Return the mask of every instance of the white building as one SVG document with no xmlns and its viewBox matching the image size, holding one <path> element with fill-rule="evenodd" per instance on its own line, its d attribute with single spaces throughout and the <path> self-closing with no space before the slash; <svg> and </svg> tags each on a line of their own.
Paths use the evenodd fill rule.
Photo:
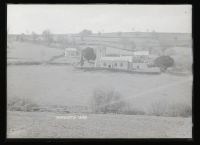
<svg viewBox="0 0 200 145">
<path fill-rule="evenodd" d="M 148 69 L 149 57 L 149 51 L 135 51 L 133 57 L 132 69 L 135 70 L 144 69 Z"/>
<path fill-rule="evenodd" d="M 105 57 L 101 57 L 99 65 L 100 67 L 105 68 L 116 69 L 127 70 L 131 69 L 132 60 L 132 56 L 103 56 Z"/>
<path fill-rule="evenodd" d="M 149 51 L 137 51 L 133 52 L 129 55 L 123 56 L 122 55 L 118 56 L 106 56 L 106 54 L 101 52 L 103 51 L 100 49 L 97 54 L 96 64 L 98 65 L 94 65 L 97 67 L 113 69 L 128 70 L 147 70 L 149 69 L 148 65 L 150 61 L 149 62 L 150 58 Z"/>
<path fill-rule="evenodd" d="M 138 56 L 148 56 L 149 55 L 149 51 L 135 51 L 134 50 L 133 55 Z"/>
<path fill-rule="evenodd" d="M 66 48 L 65 51 L 65 56 L 70 57 L 80 57 L 80 52 L 75 48 Z"/>
</svg>

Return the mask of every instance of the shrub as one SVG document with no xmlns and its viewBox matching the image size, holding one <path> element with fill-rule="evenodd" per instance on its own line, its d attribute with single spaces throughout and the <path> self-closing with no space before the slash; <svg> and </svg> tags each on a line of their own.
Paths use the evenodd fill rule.
<svg viewBox="0 0 200 145">
<path fill-rule="evenodd" d="M 131 115 L 145 115 L 146 114 L 143 110 L 139 110 L 139 109 L 134 108 L 132 109 L 128 109 L 123 111 L 122 114 Z"/>
<path fill-rule="evenodd" d="M 178 117 L 188 117 L 192 115 L 192 106 L 188 104 L 184 103 L 177 103 L 169 104 L 158 102 L 152 104 L 150 109 L 148 113 L 150 115 L 161 116 L 176 117 L 180 116 Z"/>
<path fill-rule="evenodd" d="M 122 100 L 122 95 L 118 92 L 113 89 L 109 88 L 98 88 L 94 90 L 91 103 L 91 107 L 93 112 L 96 113 L 119 113 L 123 112 L 124 109 L 127 104 L 126 102 Z"/>
<path fill-rule="evenodd" d="M 177 104 L 171 104 L 169 107 L 169 114 L 168 112 L 169 116 L 176 117 L 176 116 L 187 117 L 192 116 L 192 106 L 188 104 L 179 103 Z"/>
<path fill-rule="evenodd" d="M 150 115 L 159 116 L 163 116 L 166 112 L 167 107 L 166 104 L 164 104 L 160 102 L 155 102 L 151 104 L 151 108 L 147 111 L 149 111 L 148 114 Z"/>
<path fill-rule="evenodd" d="M 28 111 L 26 112 L 31 111 L 37 111 L 39 110 L 39 106 L 32 100 L 30 99 L 26 99 L 14 97 L 12 99 L 11 97 L 8 101 L 8 110 L 13 111 Z"/>
</svg>

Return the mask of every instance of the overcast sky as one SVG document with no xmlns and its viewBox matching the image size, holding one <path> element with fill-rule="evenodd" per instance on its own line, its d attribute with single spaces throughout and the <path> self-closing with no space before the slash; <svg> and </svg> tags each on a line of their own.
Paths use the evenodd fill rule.
<svg viewBox="0 0 200 145">
<path fill-rule="evenodd" d="M 15 34 L 22 33 L 30 33 L 33 31 L 37 33 L 42 33 L 43 30 L 48 29 L 53 33 L 77 33 L 84 29 L 91 29 L 94 33 L 101 32 L 117 32 L 146 31 L 150 31 L 154 30 L 158 32 L 172 32 L 191 33 L 191 23 L 192 7 L 189 5 L 8 5 L 7 19 L 8 23 L 8 29 L 9 33 Z"/>
</svg>

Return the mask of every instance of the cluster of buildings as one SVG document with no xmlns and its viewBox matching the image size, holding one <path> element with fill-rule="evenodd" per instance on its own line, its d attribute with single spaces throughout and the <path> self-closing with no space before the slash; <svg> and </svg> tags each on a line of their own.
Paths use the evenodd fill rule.
<svg viewBox="0 0 200 145">
<path fill-rule="evenodd" d="M 121 55 L 119 54 L 115 56 L 107 55 L 106 53 L 106 49 L 105 47 L 103 48 L 97 48 L 95 49 L 96 53 L 96 58 L 94 62 L 94 67 L 99 68 L 111 69 L 120 70 L 145 70 L 152 69 L 152 67 L 150 67 L 153 62 L 152 61 L 152 57 L 149 53 L 148 51 L 135 51 L 131 53 L 129 54 L 131 55 Z M 65 49 L 65 56 L 70 57 L 74 57 L 79 58 L 81 57 L 81 53 L 78 49 L 74 48 L 69 48 Z M 157 71 L 159 71 L 157 67 Z M 155 71 L 155 66 L 154 69 Z"/>
<path fill-rule="evenodd" d="M 95 63 L 95 67 L 107 68 L 114 69 L 126 70 L 143 69 L 147 69 L 150 62 L 149 52 L 147 51 L 136 51 L 130 54 L 131 55 L 127 55 L 109 56 L 105 55 L 106 53 L 98 53 L 100 51 L 97 51 L 97 56 Z M 101 54 L 105 54 L 103 55 Z"/>
</svg>

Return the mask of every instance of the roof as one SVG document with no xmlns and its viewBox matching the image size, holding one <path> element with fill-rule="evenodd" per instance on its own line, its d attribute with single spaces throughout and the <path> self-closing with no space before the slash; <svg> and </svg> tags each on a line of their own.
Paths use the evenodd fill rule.
<svg viewBox="0 0 200 145">
<path fill-rule="evenodd" d="M 125 61 L 132 62 L 132 56 L 121 56 L 117 57 L 109 56 L 104 56 L 106 57 L 101 57 L 101 60 L 110 61 Z"/>
<path fill-rule="evenodd" d="M 75 48 L 65 48 L 65 51 L 77 51 L 77 49 Z"/>
<path fill-rule="evenodd" d="M 134 55 L 149 55 L 149 51 L 136 51 L 135 50 Z"/>
</svg>

